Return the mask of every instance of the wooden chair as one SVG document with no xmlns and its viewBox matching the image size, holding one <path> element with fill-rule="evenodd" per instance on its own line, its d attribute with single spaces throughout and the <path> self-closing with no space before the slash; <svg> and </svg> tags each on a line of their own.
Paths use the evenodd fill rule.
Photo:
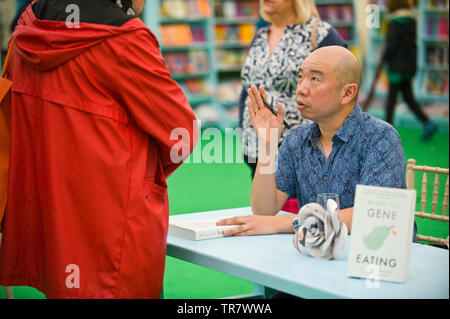
<svg viewBox="0 0 450 319">
<path fill-rule="evenodd" d="M 12 287 L 4 287 L 6 295 L 6 298 L 9 299 L 14 299 L 14 297 Z M 0 246 L 1 244 L 2 234 L 0 231 Z"/>
<path fill-rule="evenodd" d="M 415 189 L 415 171 L 423 171 L 421 195 L 421 211 L 415 213 L 415 216 L 443 222 L 449 223 L 449 218 L 446 214 L 449 198 L 449 169 L 445 169 L 437 167 L 420 166 L 416 166 L 416 161 L 413 159 L 408 159 L 406 183 L 408 189 Z M 427 177 L 427 173 L 433 173 L 435 174 L 433 186 L 433 195 L 431 204 L 432 208 L 431 213 L 425 211 L 427 200 L 427 186 L 428 182 Z M 442 214 L 436 214 L 439 190 L 439 175 L 447 175 L 444 194 L 443 197 Z M 431 236 L 418 235 L 417 236 L 418 240 L 440 245 L 444 245 L 449 249 L 449 236 L 445 239 Z"/>
</svg>

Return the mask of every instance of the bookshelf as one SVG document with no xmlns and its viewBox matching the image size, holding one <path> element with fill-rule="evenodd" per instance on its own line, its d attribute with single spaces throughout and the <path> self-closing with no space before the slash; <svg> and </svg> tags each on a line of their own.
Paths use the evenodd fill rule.
<svg viewBox="0 0 450 319">
<path fill-rule="evenodd" d="M 356 18 L 354 7 L 354 0 L 316 0 L 315 2 L 321 19 L 330 23 L 347 43 L 349 47 L 352 51 L 356 50 L 358 43 L 357 39 Z"/>
<path fill-rule="evenodd" d="M 173 79 L 177 81 L 185 92 L 192 107 L 197 116 L 202 122 L 202 126 L 215 126 L 221 128 L 238 126 L 238 105 L 242 86 L 240 78 L 241 68 L 245 60 L 248 49 L 256 31 L 256 26 L 259 20 L 259 0 L 154 0 L 147 3 L 144 9 L 144 22 L 156 35 L 160 43 L 162 53 Z M 354 0 L 315 0 L 322 19 L 332 24 L 348 44 L 355 53 L 357 47 L 354 6 Z"/>
<path fill-rule="evenodd" d="M 449 16 L 449 0 L 423 0 L 419 3 L 418 58 L 418 67 L 420 71 L 418 81 L 418 93 L 422 102 L 437 102 L 448 103 L 449 85 L 448 81 L 449 65 L 449 58 L 448 54 L 449 46 Z"/>
<path fill-rule="evenodd" d="M 146 3 L 144 17 L 145 24 L 155 33 L 160 43 L 161 52 L 173 79 L 180 84 L 203 127 L 212 126 L 223 129 L 229 127 L 236 127 L 238 120 L 238 104 L 241 90 L 240 73 L 248 48 L 255 33 L 255 26 L 258 19 L 258 0 L 157 0 Z"/>
<path fill-rule="evenodd" d="M 430 104 L 431 103 L 448 103 L 448 9 L 449 0 L 420 0 L 416 6 L 417 16 L 417 72 L 413 82 L 414 94 L 420 103 Z M 385 38 L 387 31 L 388 21 L 386 8 L 384 0 L 371 0 L 370 3 L 379 5 L 381 21 L 380 28 L 373 28 L 370 32 L 370 37 L 365 78 L 367 79 L 363 88 L 363 91 L 367 92 L 374 77 L 375 71 L 385 45 Z M 375 97 L 381 99 L 387 99 L 388 81 L 385 69 L 381 73 L 376 89 Z"/>
</svg>

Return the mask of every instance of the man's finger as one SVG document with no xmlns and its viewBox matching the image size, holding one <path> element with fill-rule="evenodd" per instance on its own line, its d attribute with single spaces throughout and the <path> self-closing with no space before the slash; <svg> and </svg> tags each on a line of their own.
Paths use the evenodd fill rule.
<svg viewBox="0 0 450 319">
<path fill-rule="evenodd" d="M 284 109 L 281 103 L 278 103 L 277 110 L 277 117 L 279 122 L 283 122 L 285 113 Z"/>
<path fill-rule="evenodd" d="M 216 225 L 220 226 L 233 225 L 239 225 L 244 223 L 241 220 L 240 222 L 241 217 L 231 217 L 233 218 L 228 218 L 222 219 L 217 222 L 216 221 Z"/>
<path fill-rule="evenodd" d="M 250 235 L 250 230 L 247 225 L 247 227 L 245 227 L 245 224 L 244 224 L 237 226 L 230 229 L 225 230 L 221 233 L 225 236 L 246 236 Z"/>
<path fill-rule="evenodd" d="M 256 87 L 257 86 L 252 86 L 253 92 L 255 98 L 255 102 L 257 103 L 259 109 L 265 108 L 264 107 L 264 106 L 260 93 Z M 261 85 L 260 88 L 262 87 Z"/>
<path fill-rule="evenodd" d="M 266 95 L 266 93 L 264 87 L 261 85 L 259 88 L 260 93 L 263 98 L 267 100 Z"/>
<path fill-rule="evenodd" d="M 253 104 L 254 111 L 257 112 L 259 110 L 259 106 L 256 101 L 255 96 L 254 90 L 257 90 L 255 86 L 253 84 L 248 91 L 249 97 Z"/>
</svg>

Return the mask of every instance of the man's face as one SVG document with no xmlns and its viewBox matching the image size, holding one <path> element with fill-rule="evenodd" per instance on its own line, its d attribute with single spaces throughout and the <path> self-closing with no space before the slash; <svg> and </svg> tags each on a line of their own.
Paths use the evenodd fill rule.
<svg viewBox="0 0 450 319">
<path fill-rule="evenodd" d="M 277 13 L 282 13 L 293 9 L 294 5 L 293 0 L 261 0 L 261 5 L 264 12 L 269 15 Z"/>
<path fill-rule="evenodd" d="M 146 0 L 132 0 L 132 5 L 134 10 L 136 14 L 136 15 L 140 15 L 142 13 L 143 7 L 145 3 Z"/>
<path fill-rule="evenodd" d="M 315 55 L 314 53 L 306 58 L 301 67 L 299 73 L 299 79 L 296 92 L 297 107 L 303 117 L 319 123 L 328 119 L 338 112 L 341 108 L 339 93 L 336 76 L 334 72 L 334 66 L 329 57 L 326 57 L 321 54 Z"/>
</svg>

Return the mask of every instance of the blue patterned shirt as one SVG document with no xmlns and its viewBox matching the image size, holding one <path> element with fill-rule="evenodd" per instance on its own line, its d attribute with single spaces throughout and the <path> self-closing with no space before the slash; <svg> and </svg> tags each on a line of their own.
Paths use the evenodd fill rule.
<svg viewBox="0 0 450 319">
<path fill-rule="evenodd" d="M 293 128 L 279 149 L 275 173 L 277 188 L 290 196 L 297 196 L 299 208 L 308 203 L 315 202 L 318 193 L 335 193 L 339 195 L 341 209 L 353 207 L 355 192 L 357 184 L 397 188 L 406 188 L 405 175 L 405 158 L 400 137 L 396 131 L 391 125 L 368 114 L 362 112 L 360 106 L 356 105 L 343 124 L 332 139 L 333 144 L 331 153 L 326 161 L 319 141 L 320 131 L 317 123 L 309 123 Z"/>
</svg>

